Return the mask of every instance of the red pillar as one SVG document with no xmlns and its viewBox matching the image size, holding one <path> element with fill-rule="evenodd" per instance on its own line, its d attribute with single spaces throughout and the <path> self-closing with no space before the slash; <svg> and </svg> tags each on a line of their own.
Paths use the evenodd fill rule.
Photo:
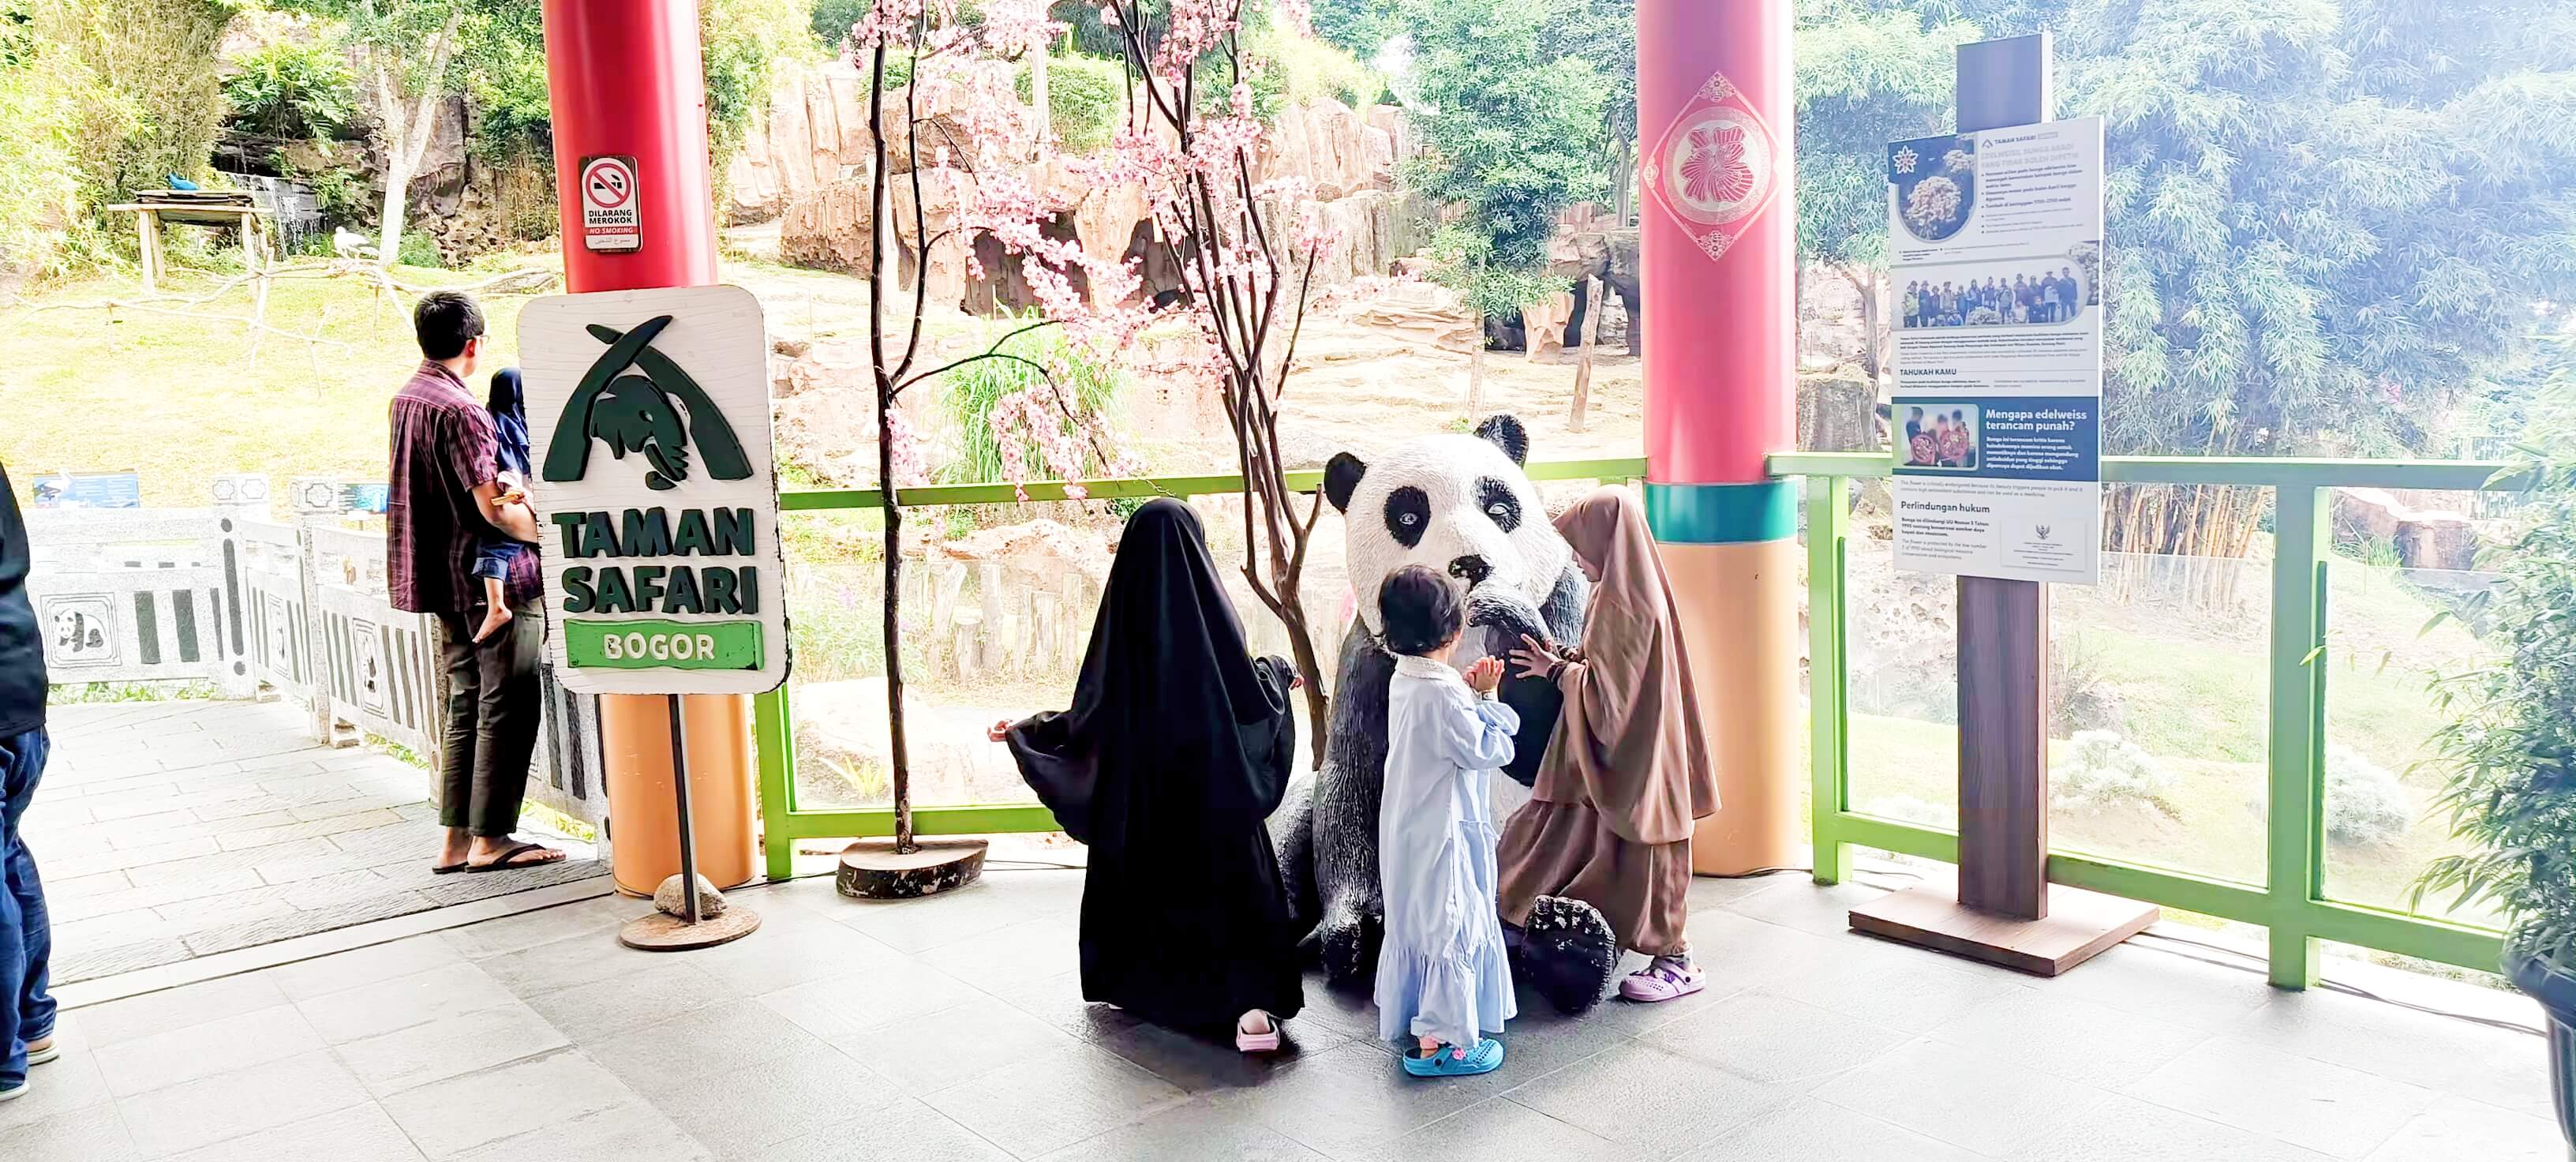
<svg viewBox="0 0 2576 1162">
<path fill-rule="evenodd" d="M 573 293 L 712 285 L 719 280 L 698 4 L 691 0 L 542 0 L 566 287 Z M 621 890 L 647 895 L 678 868 L 669 714 L 663 696 L 607 695 L 600 697 L 601 746 L 611 805 L 616 881 Z M 746 883 L 756 875 L 756 774 L 748 697 L 692 696 L 683 699 L 699 872 L 722 888 Z M 632 158 L 637 239 L 630 249 L 594 251 L 586 244 L 581 181 L 585 160 L 604 156 Z"/>
<path fill-rule="evenodd" d="M 1724 804 L 1694 835 L 1694 870 L 1720 875 L 1794 864 L 1799 854 L 1796 497 L 1789 484 L 1768 478 L 1767 455 L 1795 449 L 1795 233 L 1791 0 L 1641 0 L 1638 6 L 1642 317 L 1649 518 L 1675 592 Z"/>
</svg>

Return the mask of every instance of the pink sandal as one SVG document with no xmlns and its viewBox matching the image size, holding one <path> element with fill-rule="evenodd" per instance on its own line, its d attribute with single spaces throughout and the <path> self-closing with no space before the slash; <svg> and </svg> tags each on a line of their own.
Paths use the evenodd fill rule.
<svg viewBox="0 0 2576 1162">
<path fill-rule="evenodd" d="M 1620 983 L 1620 995 L 1631 1002 L 1654 1003 L 1672 1000 L 1701 991 L 1705 985 L 1705 973 L 1694 965 L 1686 955 L 1656 957 L 1647 967 L 1629 975 Z"/>
<path fill-rule="evenodd" d="M 1239 1051 L 1249 1054 L 1275 1052 L 1281 1048 L 1282 1041 L 1277 1022 L 1265 1013 L 1261 1013 L 1263 1022 L 1267 1027 L 1266 1031 L 1257 1033 L 1243 1029 L 1240 1019 L 1236 1028 L 1235 1042 Z"/>
</svg>

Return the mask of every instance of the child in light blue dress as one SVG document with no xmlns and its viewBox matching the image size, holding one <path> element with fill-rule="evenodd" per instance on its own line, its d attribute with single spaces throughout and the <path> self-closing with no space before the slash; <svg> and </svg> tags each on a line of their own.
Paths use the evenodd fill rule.
<svg viewBox="0 0 2576 1162">
<path fill-rule="evenodd" d="M 1491 1072 L 1503 1061 L 1503 1045 L 1484 1033 L 1500 1031 L 1517 1010 L 1497 908 L 1496 829 L 1492 820 L 1491 779 L 1513 757 L 1517 714 L 1494 697 L 1502 674 L 1500 659 L 1484 659 L 1461 673 L 1449 664 L 1463 631 L 1462 600 L 1448 579 L 1419 565 L 1389 575 L 1378 594 L 1386 647 L 1398 656 L 1389 694 L 1389 744 L 1379 822 L 1379 852 L 1387 922 L 1375 988 L 1383 1039 L 1412 1038 L 1402 1066 L 1415 1077 L 1463 1076 Z"/>
</svg>

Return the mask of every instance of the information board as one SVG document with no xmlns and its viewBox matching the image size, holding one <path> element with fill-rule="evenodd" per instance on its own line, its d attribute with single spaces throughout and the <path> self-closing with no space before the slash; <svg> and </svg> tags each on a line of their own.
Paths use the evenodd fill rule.
<svg viewBox="0 0 2576 1162">
<path fill-rule="evenodd" d="M 767 343 L 760 306 L 750 291 L 717 286 L 550 296 L 531 301 L 520 316 L 520 359 L 535 468 L 529 491 L 539 520 L 550 655 L 565 687 L 586 693 L 711 694 L 766 692 L 785 680 L 789 662 L 767 372 Z"/>
<path fill-rule="evenodd" d="M 2088 585 L 2098 580 L 2100 531 L 2099 439 L 2102 368 L 2102 125 L 2094 117 L 1895 142 L 1887 146 L 1895 375 L 1890 414 L 1897 565 L 1917 571 Z"/>
</svg>

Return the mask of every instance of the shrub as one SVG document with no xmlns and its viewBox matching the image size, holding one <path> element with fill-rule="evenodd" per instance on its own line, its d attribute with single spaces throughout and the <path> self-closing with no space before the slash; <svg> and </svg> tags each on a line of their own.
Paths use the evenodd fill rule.
<svg viewBox="0 0 2576 1162">
<path fill-rule="evenodd" d="M 1043 376 L 1026 362 L 983 358 L 945 374 L 942 397 L 944 407 L 959 430 L 959 455 L 936 472 L 943 483 L 994 483 L 1006 479 L 1003 450 L 993 431 L 993 409 L 1003 398 L 1041 385 Z M 1057 328 L 1042 327 L 1006 341 L 1001 350 L 1052 368 L 1059 384 L 1071 389 L 1083 412 L 1097 414 L 1113 406 L 1119 384 L 1113 369 L 1066 340 Z M 989 334 L 995 339 L 1029 325 L 1033 319 L 1003 317 L 990 324 Z M 1035 445 L 1021 449 L 1022 460 L 1033 468 L 1031 478 L 1044 478 L 1048 473 Z M 1084 475 L 1106 468 L 1092 456 L 1085 456 Z"/>
<path fill-rule="evenodd" d="M 1124 116 L 1124 69 L 1115 63 L 1077 56 L 1049 57 L 1049 122 L 1065 152 L 1090 153 L 1107 148 Z M 1033 71 L 1025 62 L 1018 69 L 1015 84 L 1019 98 L 1032 101 Z M 889 61 L 889 84 L 893 62 Z"/>
<path fill-rule="evenodd" d="M 233 62 L 238 70 L 222 82 L 222 91 L 233 125 L 245 131 L 270 138 L 328 140 L 338 137 L 356 115 L 356 85 L 344 57 L 327 43 L 275 43 L 259 48 Z"/>
<path fill-rule="evenodd" d="M 2544 395 L 2520 457 L 2534 499 L 2523 511 L 2520 535 L 2497 553 L 2491 643 L 2501 648 L 2497 663 L 2445 679 L 2436 687 L 2451 720 L 2433 739 L 2449 778 L 2438 800 L 2455 836 L 2475 844 L 2472 852 L 2438 859 L 2428 867 L 2415 893 L 2457 891 L 2459 905 L 2491 901 L 2501 905 L 2511 924 L 2513 948 L 2563 969 L 2576 968 L 2576 639 L 2576 453 L 2576 380 L 2559 378 Z"/>
<path fill-rule="evenodd" d="M 1273 22 L 1263 22 L 1243 34 L 1244 49 L 1262 68 L 1252 82 L 1257 114 L 1268 121 L 1282 109 L 1329 99 L 1363 112 L 1382 101 L 1388 92 L 1384 78 L 1349 52 L 1325 40 L 1301 36 Z"/>
<path fill-rule="evenodd" d="M 2347 745 L 2336 744 L 2329 748 L 2326 766 L 2325 795 L 2326 831 L 2331 838 L 2354 844 L 2373 845 L 2388 843 L 2405 834 L 2415 815 L 2396 774 L 2367 760 Z"/>
<path fill-rule="evenodd" d="M 2090 730 L 2077 732 L 2069 741 L 2064 762 L 2050 771 L 2052 803 L 2060 806 L 2101 807 L 2128 804 L 2161 805 L 2177 782 L 2150 754 L 2113 731 Z"/>
</svg>

